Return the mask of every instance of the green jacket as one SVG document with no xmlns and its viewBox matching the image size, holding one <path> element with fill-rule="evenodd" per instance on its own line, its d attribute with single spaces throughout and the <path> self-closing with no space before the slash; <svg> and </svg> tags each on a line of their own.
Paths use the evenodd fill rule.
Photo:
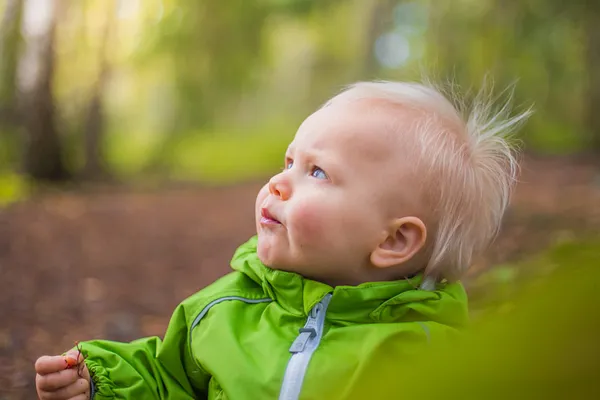
<svg viewBox="0 0 600 400">
<path fill-rule="evenodd" d="M 386 384 L 377 378 L 383 368 L 388 372 L 410 364 L 411 357 L 420 356 L 429 344 L 446 341 L 468 322 L 466 295 L 460 283 L 441 285 L 433 292 L 419 289 L 421 277 L 391 282 L 366 283 L 358 286 L 341 286 L 333 288 L 323 283 L 305 279 L 297 274 L 269 269 L 260 262 L 256 254 L 256 236 L 236 250 L 232 263 L 234 271 L 182 302 L 175 310 L 163 340 L 153 337 L 126 343 L 98 340 L 81 343 L 93 380 L 94 400 L 111 399 L 318 399 L 361 398 Z"/>
</svg>

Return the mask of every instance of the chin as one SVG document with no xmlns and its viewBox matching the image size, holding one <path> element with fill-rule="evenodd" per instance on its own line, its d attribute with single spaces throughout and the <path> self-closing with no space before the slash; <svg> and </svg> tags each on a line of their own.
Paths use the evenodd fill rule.
<svg viewBox="0 0 600 400">
<path fill-rule="evenodd" d="M 260 246 L 260 243 L 257 249 L 257 255 L 262 264 L 271 269 L 275 270 L 279 270 L 289 272 L 295 272 L 294 268 L 289 268 L 289 264 L 281 254 L 277 252 L 275 248 L 264 246 Z"/>
<path fill-rule="evenodd" d="M 296 264 L 295 260 L 290 253 L 289 242 L 284 238 L 271 232 L 259 232 L 256 252 L 259 259 L 264 265 L 272 269 L 290 272 L 297 272 Z"/>
<path fill-rule="evenodd" d="M 270 240 L 266 240 L 259 235 L 257 247 L 257 255 L 261 262 L 266 266 L 270 268 L 276 269 L 275 267 L 277 258 L 276 255 L 276 250 Z"/>
</svg>

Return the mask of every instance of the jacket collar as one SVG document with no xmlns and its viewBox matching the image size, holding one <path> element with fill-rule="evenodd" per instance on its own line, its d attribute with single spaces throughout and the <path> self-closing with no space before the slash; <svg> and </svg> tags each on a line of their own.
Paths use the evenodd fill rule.
<svg viewBox="0 0 600 400">
<path fill-rule="evenodd" d="M 447 325 L 458 327 L 466 325 L 468 318 L 467 298 L 463 286 L 459 283 L 438 284 L 434 290 L 419 289 L 423 279 L 421 275 L 408 279 L 396 281 L 364 283 L 356 286 L 342 286 L 332 287 L 326 284 L 305 278 L 295 273 L 271 269 L 262 264 L 256 253 L 257 237 L 255 236 L 238 248 L 233 257 L 231 264 L 232 268 L 244 274 L 261 286 L 265 293 L 291 314 L 305 317 L 315 305 L 328 293 L 333 293 L 327 312 L 327 319 L 348 323 L 394 322 L 409 321 L 434 321 Z"/>
</svg>

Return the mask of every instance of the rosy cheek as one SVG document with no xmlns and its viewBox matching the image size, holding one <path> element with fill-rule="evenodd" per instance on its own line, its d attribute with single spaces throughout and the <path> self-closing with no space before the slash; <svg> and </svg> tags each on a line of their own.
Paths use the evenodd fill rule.
<svg viewBox="0 0 600 400">
<path fill-rule="evenodd" d="M 301 238 L 302 242 L 309 243 L 316 240 L 321 241 L 323 240 L 322 235 L 325 229 L 324 224 L 325 221 L 319 210 L 312 205 L 304 205 L 295 209 L 294 218 L 294 225 L 296 233 Z"/>
</svg>

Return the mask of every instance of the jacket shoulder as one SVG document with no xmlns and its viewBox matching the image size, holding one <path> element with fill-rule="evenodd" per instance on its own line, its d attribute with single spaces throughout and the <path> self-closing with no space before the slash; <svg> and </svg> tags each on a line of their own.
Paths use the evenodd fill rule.
<svg viewBox="0 0 600 400">
<path fill-rule="evenodd" d="M 191 322 L 201 310 L 211 303 L 220 299 L 228 297 L 238 297 L 251 300 L 258 300 L 268 297 L 261 285 L 251 279 L 246 275 L 238 271 L 234 271 L 216 280 L 216 281 L 195 293 L 181 302 L 178 308 L 183 310 L 186 316 L 186 321 Z"/>
</svg>

